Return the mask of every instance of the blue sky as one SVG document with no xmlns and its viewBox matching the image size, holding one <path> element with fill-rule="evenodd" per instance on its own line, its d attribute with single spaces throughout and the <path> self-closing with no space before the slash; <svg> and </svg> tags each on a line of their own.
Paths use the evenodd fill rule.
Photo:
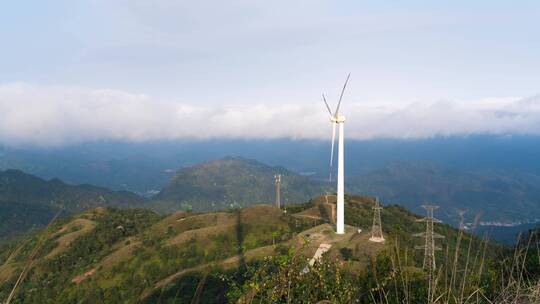
<svg viewBox="0 0 540 304">
<path fill-rule="evenodd" d="M 500 121 L 500 112 L 510 111 L 512 115 L 528 114 L 540 91 L 540 4 L 536 1 L 402 1 L 384 4 L 377 1 L 281 1 L 234 0 L 230 1 L 11 1 L 0 4 L 0 110 L 11 114 L 0 126 L 0 142 L 11 143 L 55 143 L 106 138 L 135 140 L 200 136 L 181 123 L 163 124 L 162 129 L 152 127 L 156 115 L 171 120 L 185 119 L 180 115 L 167 116 L 171 111 L 195 116 L 192 127 L 209 115 L 215 118 L 216 131 L 209 131 L 203 137 L 323 137 L 323 133 L 309 130 L 325 116 L 315 114 L 273 133 L 257 119 L 262 112 L 275 114 L 262 119 L 266 123 L 286 123 L 280 108 L 296 109 L 297 113 L 322 111 L 319 94 L 325 92 L 335 99 L 347 72 L 353 74 L 343 111 L 349 111 L 350 135 L 357 137 L 409 137 L 475 133 L 535 133 L 540 125 L 535 119 Z M 403 116 L 403 110 L 410 116 L 383 133 L 368 129 L 358 121 L 365 120 L 376 123 Z M 455 116 L 482 115 L 487 110 L 491 119 L 463 129 L 456 128 L 453 123 L 463 123 Z M 424 116 L 438 116 L 438 120 L 425 124 L 414 123 L 425 117 L 412 115 L 416 108 L 425 109 Z M 128 135 L 124 129 L 147 120 L 148 127 Z M 100 124 L 111 124 L 111 130 L 97 130 L 100 126 L 91 124 L 92 119 L 102 120 Z M 94 118 L 105 113 L 118 122 Z M 170 132 L 169 128 L 181 128 L 182 132 Z"/>
</svg>

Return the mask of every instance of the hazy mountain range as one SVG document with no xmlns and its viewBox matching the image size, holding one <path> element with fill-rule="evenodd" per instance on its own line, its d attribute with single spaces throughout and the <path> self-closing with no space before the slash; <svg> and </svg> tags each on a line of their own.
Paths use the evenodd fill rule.
<svg viewBox="0 0 540 304">
<path fill-rule="evenodd" d="M 334 188 L 328 181 L 329 143 L 316 141 L 228 141 L 215 141 L 132 143 L 95 143 L 52 149 L 24 148 L 4 148 L 0 150 L 0 169 L 15 168 L 51 181 L 22 177 L 24 186 L 18 194 L 9 193 L 2 189 L 3 216 L 21 214 L 5 203 L 17 201 L 20 210 L 30 210 L 27 217 L 18 217 L 19 227 L 30 227 L 34 222 L 42 225 L 55 214 L 57 197 L 62 197 L 67 212 L 83 210 L 76 206 L 93 207 L 98 204 L 116 206 L 143 206 L 164 212 L 180 209 L 211 210 L 274 201 L 273 176 L 277 171 L 284 175 L 283 200 L 290 203 L 302 203 L 312 196 Z M 540 152 L 540 142 L 537 137 L 517 136 L 511 137 L 474 136 L 462 138 L 440 138 L 407 141 L 395 140 L 349 141 L 346 146 L 347 192 L 379 196 L 386 204 L 399 204 L 419 213 L 424 212 L 419 206 L 425 202 L 441 205 L 435 216 L 457 226 L 457 209 L 467 209 L 466 221 L 471 222 L 479 214 L 482 220 L 505 223 L 532 220 L 540 217 L 540 163 L 535 159 Z M 34 187 L 43 189 L 43 184 L 55 190 L 40 190 L 31 195 Z M 133 191 L 139 194 L 111 191 L 104 188 Z M 73 184 L 92 184 L 100 187 L 68 186 Z M 119 195 L 127 198 L 128 204 L 115 200 Z M 4 219 L 3 226 L 14 226 Z M 100 196 L 106 197 L 106 204 L 100 200 Z M 226 154 L 239 156 L 223 158 Z M 75 199 L 73 192 L 81 191 Z"/>
<path fill-rule="evenodd" d="M 383 201 L 399 204 L 417 212 L 423 212 L 419 205 L 427 203 L 439 205 L 438 216 L 446 221 L 450 220 L 456 224 L 458 220 L 458 210 L 467 210 L 466 219 L 471 222 L 477 215 L 483 220 L 506 222 L 527 218 L 532 220 L 540 217 L 540 176 L 522 171 L 492 170 L 455 170 L 428 162 L 393 162 L 380 169 L 368 173 L 356 178 L 349 179 L 350 191 L 354 193 L 363 193 L 379 196 Z"/>
<path fill-rule="evenodd" d="M 51 148 L 21 147 L 0 147 L 0 169 L 16 169 L 45 178 L 59 178 L 68 183 L 77 184 L 86 183 L 118 190 L 128 190 L 140 193 L 151 191 L 158 191 L 165 187 L 177 169 L 228 156 L 238 156 L 259 161 L 272 166 L 281 166 L 294 172 L 312 174 L 315 178 L 323 180 L 328 178 L 330 151 L 330 141 L 284 140 L 216 140 L 206 141 L 168 141 L 133 143 L 117 142 L 98 142 Z M 485 170 L 510 171 L 540 174 L 540 161 L 536 158 L 540 153 L 540 137 L 530 136 L 484 136 L 440 137 L 425 139 L 403 140 L 381 139 L 360 141 L 346 140 L 345 150 L 346 164 L 346 176 L 357 176 L 382 168 L 388 163 L 398 161 L 429 162 L 458 171 Z"/>
</svg>

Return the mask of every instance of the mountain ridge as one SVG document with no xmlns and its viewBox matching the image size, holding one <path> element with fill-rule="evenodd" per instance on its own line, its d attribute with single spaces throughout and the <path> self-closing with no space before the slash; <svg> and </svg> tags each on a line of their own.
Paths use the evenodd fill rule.
<svg viewBox="0 0 540 304">
<path fill-rule="evenodd" d="M 64 216 L 100 206 L 131 207 L 146 206 L 147 200 L 133 193 L 125 191 L 113 191 L 102 187 L 98 187 L 86 184 L 76 185 L 69 185 L 60 180 L 55 178 L 47 180 L 16 170 L 10 170 L 0 171 L 0 238 L 20 234 L 34 227 L 39 227 L 47 224 L 61 209 Z"/>
</svg>

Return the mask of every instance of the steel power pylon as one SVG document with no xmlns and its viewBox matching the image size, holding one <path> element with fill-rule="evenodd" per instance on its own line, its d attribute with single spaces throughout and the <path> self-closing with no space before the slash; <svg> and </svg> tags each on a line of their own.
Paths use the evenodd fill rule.
<svg viewBox="0 0 540 304">
<path fill-rule="evenodd" d="M 273 177 L 275 177 L 275 186 L 276 190 L 275 201 L 276 207 L 280 208 L 281 206 L 281 192 L 280 194 L 281 188 L 281 174 L 277 174 Z"/>
<path fill-rule="evenodd" d="M 425 244 L 422 246 L 416 246 L 416 249 L 424 249 L 424 255 L 423 268 L 431 271 L 436 269 L 435 252 L 436 250 L 440 250 L 442 248 L 435 246 L 435 239 L 440 238 L 445 238 L 442 235 L 435 233 L 433 229 L 435 222 L 440 222 L 440 220 L 434 218 L 433 213 L 435 209 L 440 207 L 433 205 L 421 205 L 427 212 L 427 217 L 417 220 L 419 221 L 426 222 L 426 231 L 422 233 L 415 234 L 416 237 L 425 237 Z"/>
<path fill-rule="evenodd" d="M 382 225 L 380 211 L 383 209 L 380 205 L 379 200 L 377 197 L 375 201 L 375 206 L 373 207 L 374 213 L 372 229 L 371 234 L 369 241 L 381 243 L 385 241 L 382 231 Z"/>
</svg>

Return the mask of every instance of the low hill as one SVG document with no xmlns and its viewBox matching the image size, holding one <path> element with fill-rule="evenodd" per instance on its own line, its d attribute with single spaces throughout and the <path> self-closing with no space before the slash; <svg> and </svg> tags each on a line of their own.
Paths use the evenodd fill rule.
<svg viewBox="0 0 540 304">
<path fill-rule="evenodd" d="M 319 193 L 323 192 L 323 185 L 307 177 L 296 174 L 281 167 L 272 167 L 253 160 L 236 157 L 229 157 L 180 169 L 166 186 L 155 198 L 162 210 L 174 211 L 179 209 L 201 211 L 219 210 L 229 208 L 234 206 L 243 207 L 259 203 L 269 203 L 275 201 L 274 174 L 282 174 L 282 197 L 284 203 L 300 203 Z"/>
<path fill-rule="evenodd" d="M 114 191 L 104 188 L 87 185 L 69 185 L 57 179 L 45 180 L 17 170 L 0 171 L 0 238 L 25 231 L 34 226 L 39 227 L 49 222 L 59 210 L 63 210 L 64 215 L 72 214 L 100 206 L 135 207 L 145 205 L 145 200 L 137 195 L 130 192 L 120 191 Z"/>
<path fill-rule="evenodd" d="M 386 243 L 373 243 L 368 241 L 374 202 L 369 196 L 346 196 L 346 234 L 335 235 L 331 217 L 327 215 L 336 199 L 332 196 L 316 197 L 305 204 L 286 206 L 286 212 L 270 205 L 256 205 L 226 212 L 198 213 L 180 211 L 165 217 L 143 209 L 128 210 L 99 208 L 65 219 L 54 222 L 49 228 L 35 234 L 26 241 L 0 247 L 0 299 L 5 299 L 37 245 L 35 259 L 16 293 L 15 302 L 20 303 L 158 303 L 190 303 L 195 296 L 199 303 L 224 303 L 233 296 L 229 292 L 241 279 L 237 274 L 249 269 L 256 269 L 265 258 L 292 250 L 300 250 L 306 258 L 311 258 L 322 244 L 331 248 L 325 255 L 340 260 L 347 272 L 369 279 L 368 266 L 380 256 L 389 255 L 396 247 L 409 252 L 407 259 L 421 266 L 422 251 L 414 251 L 413 247 L 423 243 L 410 235 L 424 230 L 424 224 L 416 221 L 419 217 L 398 206 L 386 206 L 382 212 L 383 230 L 387 239 Z M 458 231 L 446 225 L 436 224 L 435 231 L 447 237 L 441 244 L 449 250 L 455 249 Z M 483 247 L 481 241 L 466 234 L 463 239 L 477 248 Z M 498 246 L 489 244 L 488 256 L 494 255 Z"/>
</svg>

